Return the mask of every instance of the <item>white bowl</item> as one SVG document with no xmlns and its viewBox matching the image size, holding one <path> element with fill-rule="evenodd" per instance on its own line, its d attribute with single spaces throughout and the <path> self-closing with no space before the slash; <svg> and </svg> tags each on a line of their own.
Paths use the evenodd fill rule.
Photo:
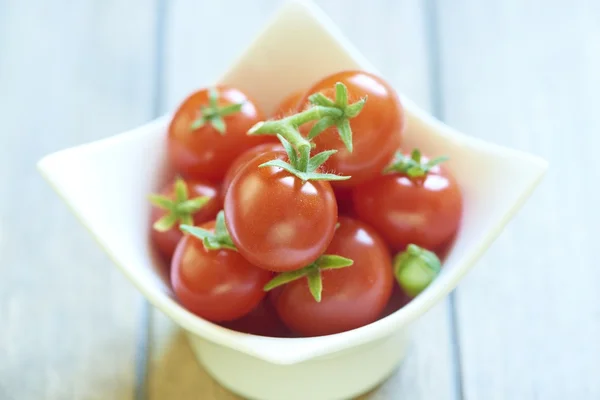
<svg viewBox="0 0 600 400">
<path fill-rule="evenodd" d="M 538 157 L 466 136 L 437 121 L 406 98 L 401 95 L 407 114 L 406 148 L 418 145 L 424 152 L 435 155 L 446 154 L 450 156 L 449 167 L 461 185 L 465 200 L 465 213 L 462 228 L 438 278 L 421 294 L 400 310 L 367 326 L 351 331 L 325 337 L 280 339 L 241 334 L 218 326 L 195 316 L 179 305 L 156 271 L 147 235 L 149 227 L 147 194 L 156 190 L 163 181 L 166 162 L 164 141 L 170 114 L 139 128 L 99 141 L 69 149 L 47 156 L 38 163 L 39 170 L 122 271 L 147 299 L 186 331 L 196 355 L 210 374 L 225 387 L 248 398 L 268 400 L 326 400 L 345 399 L 367 391 L 390 375 L 403 358 L 409 324 L 430 309 L 452 290 L 488 247 L 529 196 L 545 173 L 548 164 Z M 247 50 L 219 81 L 247 90 L 268 113 L 288 92 L 306 87 L 325 74 L 344 69 L 358 68 L 378 73 L 372 65 L 347 41 L 322 11 L 309 2 L 287 2 L 258 36 Z"/>
</svg>

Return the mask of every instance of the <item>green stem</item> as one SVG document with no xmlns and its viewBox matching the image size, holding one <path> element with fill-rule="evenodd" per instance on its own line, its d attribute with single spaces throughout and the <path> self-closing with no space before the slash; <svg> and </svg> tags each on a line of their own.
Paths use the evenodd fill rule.
<svg viewBox="0 0 600 400">
<path fill-rule="evenodd" d="M 336 150 L 323 151 L 311 158 L 310 152 L 312 147 L 308 141 L 308 145 L 296 142 L 298 150 L 283 136 L 278 133 L 277 135 L 283 146 L 287 154 L 289 162 L 284 161 L 280 159 L 273 159 L 258 166 L 261 167 L 275 167 L 284 169 L 304 182 L 311 180 L 345 180 L 350 178 L 350 176 L 344 176 L 328 173 L 321 173 L 317 171 L 320 166 L 327 161 L 330 156 L 336 153 Z M 262 126 L 260 122 L 253 129 L 259 130 Z"/>
<path fill-rule="evenodd" d="M 311 121 L 319 120 L 325 117 L 338 118 L 342 116 L 344 112 L 340 109 L 335 107 L 329 107 L 316 105 L 301 112 L 287 117 L 282 120 L 293 125 L 294 126 L 299 126 Z"/>
<path fill-rule="evenodd" d="M 349 106 L 347 89 L 343 83 L 338 82 L 335 87 L 336 91 L 336 98 L 335 102 L 320 93 L 315 93 L 309 97 L 311 107 L 293 115 L 277 120 L 260 121 L 247 131 L 247 135 L 277 135 L 284 146 L 290 163 L 277 159 L 269 161 L 260 165 L 260 167 L 276 167 L 281 168 L 293 174 L 304 182 L 308 180 L 346 180 L 351 176 L 339 176 L 334 174 L 317 172 L 318 168 L 325 163 L 328 158 L 337 151 L 331 150 L 323 151 L 312 158 L 310 153 L 313 146 L 312 139 L 330 127 L 336 126 L 342 140 L 349 153 L 353 151 L 351 126 L 348 119 L 353 118 L 359 114 L 366 101 L 366 97 Z M 308 134 L 308 138 L 304 138 L 297 127 L 312 121 L 316 121 Z"/>
<path fill-rule="evenodd" d="M 348 96 L 346 87 L 341 83 L 337 82 L 335 86 L 336 92 L 336 96 L 335 103 L 339 108 L 344 109 L 348 104 L 348 100 L 347 96 Z"/>
<path fill-rule="evenodd" d="M 284 120 L 280 120 L 276 121 L 262 121 L 253 126 L 247 133 L 251 135 L 269 134 L 274 135 L 279 134 L 291 144 L 295 148 L 299 151 L 303 148 L 307 148 L 310 150 L 311 146 L 310 142 L 304 138 L 294 126 Z"/>
<path fill-rule="evenodd" d="M 238 251 L 230 236 L 225 224 L 224 213 L 222 209 L 217 215 L 215 223 L 215 227 L 213 230 L 209 230 L 191 225 L 185 224 L 180 225 L 180 229 L 185 233 L 192 235 L 202 241 L 204 246 L 207 251 L 223 249 L 229 249 L 227 250 Z"/>
<path fill-rule="evenodd" d="M 310 154 L 311 148 L 309 147 L 301 147 L 299 153 L 300 153 L 300 157 L 298 161 L 298 167 L 297 165 L 298 170 L 302 171 L 303 172 L 307 172 L 308 168 L 308 164 L 310 159 Z"/>
<path fill-rule="evenodd" d="M 343 111 L 335 107 L 319 106 L 317 105 L 299 113 L 287 117 L 280 120 L 264 121 L 258 123 L 249 130 L 248 134 L 252 135 L 269 134 L 273 135 L 278 134 L 285 138 L 295 148 L 301 153 L 304 146 L 310 149 L 311 143 L 303 137 L 297 129 L 297 127 L 311 121 L 320 120 L 326 117 L 333 118 L 339 118 L 343 116 Z"/>
</svg>

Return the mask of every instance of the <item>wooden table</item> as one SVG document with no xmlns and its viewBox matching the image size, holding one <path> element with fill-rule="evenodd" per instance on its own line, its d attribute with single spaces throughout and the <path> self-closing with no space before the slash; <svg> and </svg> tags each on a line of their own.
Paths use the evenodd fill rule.
<svg viewBox="0 0 600 400">
<path fill-rule="evenodd" d="M 591 260 L 598 242 L 592 236 L 600 223 L 597 158 L 600 127 L 600 2 L 581 0 L 430 1 L 408 0 L 376 0 L 354 4 L 343 0 L 320 0 L 320 5 L 369 59 L 404 93 L 455 127 L 469 134 L 541 155 L 551 162 L 551 170 L 533 197 L 450 298 L 419 320 L 406 362 L 391 380 L 362 399 L 470 399 L 568 399 L 587 400 L 600 399 L 600 268 Z M 0 0 L 0 297 L 0 400 L 55 399 L 188 399 L 219 400 L 236 398 L 210 379 L 197 365 L 181 333 L 160 313 L 150 309 L 35 171 L 35 161 L 49 152 L 111 135 L 145 122 L 174 107 L 191 89 L 210 83 L 239 54 L 282 1 L 262 0 L 229 2 L 182 0 L 78 1 Z"/>
</svg>

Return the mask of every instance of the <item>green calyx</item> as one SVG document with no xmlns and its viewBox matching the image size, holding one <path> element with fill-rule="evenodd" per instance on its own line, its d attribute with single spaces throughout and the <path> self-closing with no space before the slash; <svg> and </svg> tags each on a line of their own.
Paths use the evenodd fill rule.
<svg viewBox="0 0 600 400">
<path fill-rule="evenodd" d="M 304 182 L 311 180 L 323 180 L 336 181 L 349 179 L 351 176 L 342 176 L 334 174 L 317 172 L 317 169 L 332 155 L 336 153 L 336 150 L 330 150 L 319 153 L 311 157 L 310 154 L 310 149 L 303 148 L 299 155 L 291 144 L 283 136 L 278 134 L 278 137 L 286 151 L 289 162 L 278 159 L 272 160 L 259 165 L 259 167 L 276 167 L 281 168 L 294 175 Z"/>
<path fill-rule="evenodd" d="M 389 173 L 393 173 L 395 172 L 404 174 L 411 178 L 417 178 L 425 176 L 432 168 L 449 159 L 445 156 L 441 156 L 424 163 L 422 160 L 422 156 L 420 150 L 414 148 L 409 158 L 400 152 L 396 153 L 394 161 L 383 170 L 384 174 Z"/>
<path fill-rule="evenodd" d="M 439 274 L 441 270 L 441 262 L 436 254 L 413 244 L 409 244 L 404 252 L 398 253 L 394 259 L 393 266 L 395 276 L 398 283 L 406 294 L 414 298 L 423 291 Z"/>
<path fill-rule="evenodd" d="M 172 199 L 166 196 L 153 194 L 149 196 L 149 201 L 156 207 L 166 210 L 166 214 L 153 224 L 153 229 L 162 232 L 168 231 L 178 222 L 185 224 L 193 224 L 193 214 L 200 210 L 211 198 L 207 196 L 202 196 L 191 199 L 188 198 L 188 191 L 186 183 L 179 176 L 175 181 L 174 185 L 175 199 Z"/>
<path fill-rule="evenodd" d="M 336 95 L 333 101 L 321 93 L 315 93 L 309 97 L 309 101 L 313 106 L 322 107 L 326 110 L 332 109 L 328 114 L 319 119 L 317 123 L 314 125 L 309 133 L 308 138 L 312 139 L 317 136 L 325 130 L 335 125 L 342 141 L 349 152 L 353 152 L 352 132 L 350 126 L 349 120 L 357 116 L 362 110 L 366 102 L 367 98 L 365 97 L 354 103 L 348 105 L 348 94 L 346 86 L 338 81 L 335 86 Z M 332 111 L 337 109 L 337 112 Z"/>
<path fill-rule="evenodd" d="M 296 280 L 306 277 L 309 289 L 316 302 L 321 302 L 322 289 L 323 285 L 322 282 L 321 271 L 344 268 L 353 265 L 353 260 L 336 255 L 322 255 L 313 263 L 303 268 L 293 271 L 285 272 L 281 273 L 276 276 L 264 286 L 264 290 L 268 291 Z"/>
<path fill-rule="evenodd" d="M 348 104 L 348 94 L 346 86 L 338 81 L 335 86 L 336 94 L 335 100 L 330 99 L 321 93 L 315 93 L 309 97 L 310 107 L 303 111 L 279 120 L 264 121 L 257 124 L 249 130 L 248 134 L 252 135 L 259 134 L 280 134 L 287 140 L 301 153 L 304 147 L 310 148 L 310 141 L 329 127 L 336 126 L 339 134 L 348 151 L 353 152 L 352 133 L 349 120 L 357 116 L 362 110 L 367 100 L 366 96 L 355 103 Z M 310 121 L 317 121 L 308 134 L 308 141 L 297 131 L 298 127 Z"/>
<path fill-rule="evenodd" d="M 366 101 L 366 97 L 352 104 L 348 104 L 348 95 L 346 86 L 339 82 L 335 84 L 336 96 L 334 101 L 320 93 L 316 93 L 309 97 L 311 105 L 308 109 L 293 115 L 277 120 L 262 121 L 253 126 L 248 132 L 249 135 L 277 135 L 286 150 L 289 162 L 274 160 L 264 163 L 260 167 L 278 167 L 286 170 L 303 181 L 314 180 L 343 180 L 350 179 L 350 176 L 340 176 L 335 174 L 315 172 L 337 151 L 333 150 L 324 151 L 311 157 L 311 150 L 314 144 L 311 140 L 326 129 L 335 125 L 347 149 L 352 152 L 352 133 L 349 120 L 357 116 L 361 111 Z M 312 121 L 316 122 L 306 138 L 298 131 L 298 127 Z"/>
<path fill-rule="evenodd" d="M 202 241 L 206 250 L 213 250 L 226 249 L 236 251 L 238 251 L 230 236 L 225 223 L 224 213 L 223 209 L 217 214 L 214 232 L 201 228 L 184 224 L 180 225 L 180 229 L 184 232 L 194 236 Z"/>
<path fill-rule="evenodd" d="M 218 131 L 222 135 L 224 135 L 226 131 L 226 124 L 223 117 L 234 114 L 241 111 L 244 103 L 235 103 L 220 107 L 218 103 L 219 94 L 216 88 L 209 88 L 209 106 L 201 106 L 198 118 L 194 120 L 190 126 L 191 131 L 201 128 L 207 123 L 211 124 L 214 129 Z"/>
</svg>

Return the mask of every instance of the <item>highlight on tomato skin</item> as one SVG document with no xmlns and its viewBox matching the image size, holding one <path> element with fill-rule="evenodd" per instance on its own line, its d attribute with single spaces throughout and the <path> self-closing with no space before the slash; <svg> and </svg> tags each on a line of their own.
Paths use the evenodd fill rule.
<svg viewBox="0 0 600 400">
<path fill-rule="evenodd" d="M 448 243 L 457 233 L 462 219 L 463 205 L 462 193 L 458 184 L 453 176 L 443 163 L 433 165 L 421 174 L 415 165 L 410 164 L 411 154 L 399 154 L 403 162 L 409 162 L 408 168 L 412 168 L 413 173 L 391 171 L 380 176 L 353 189 L 353 198 L 356 211 L 360 219 L 372 225 L 384 238 L 393 251 L 400 251 L 411 243 L 427 249 L 438 250 Z M 428 156 L 420 156 L 420 165 L 425 166 L 430 162 Z"/>
<path fill-rule="evenodd" d="M 266 297 L 262 286 L 272 278 L 272 273 L 254 266 L 234 250 L 227 248 L 208 250 L 202 240 L 190 234 L 186 234 L 178 244 L 171 263 L 171 279 L 173 290 L 177 299 L 186 309 L 200 317 L 213 322 L 233 321 L 250 313 Z M 201 228 L 213 232 L 215 228 L 215 220 L 201 226 Z"/>
<path fill-rule="evenodd" d="M 391 159 L 396 149 L 400 147 L 404 135 L 405 121 L 405 112 L 400 100 L 393 87 L 385 80 L 379 76 L 368 72 L 356 70 L 349 70 L 335 73 L 325 77 L 306 90 L 306 95 L 299 101 L 298 112 L 308 106 L 310 96 L 316 93 L 321 93 L 329 98 L 334 99 L 334 87 L 337 81 L 347 86 L 349 104 L 363 98 L 368 98 L 360 114 L 350 120 L 352 134 L 353 150 L 349 151 L 340 138 L 336 126 L 329 127 L 313 139 L 316 146 L 315 151 L 332 150 L 339 151 L 325 163 L 325 169 L 334 173 L 352 176 L 349 180 L 332 182 L 333 187 L 352 187 L 364 182 L 378 175 Z M 306 136 L 315 123 L 311 123 L 299 127 L 302 133 Z"/>
<path fill-rule="evenodd" d="M 302 336 L 318 336 L 338 333 L 357 328 L 372 323 L 381 316 L 391 296 L 394 285 L 391 255 L 383 240 L 373 228 L 358 220 L 347 217 L 339 217 L 339 226 L 331 243 L 326 250 L 326 254 L 334 254 L 353 260 L 353 264 L 347 267 L 322 271 L 322 290 L 321 299 L 318 303 L 310 292 L 307 278 L 297 279 L 275 289 L 270 299 L 274 304 L 280 318 L 289 329 Z"/>
<path fill-rule="evenodd" d="M 240 253 L 255 266 L 272 271 L 288 271 L 300 268 L 316 260 L 323 252 L 333 237 L 338 214 L 336 201 L 329 181 L 319 180 L 308 180 L 304 182 L 286 170 L 274 166 L 258 167 L 262 164 L 275 159 L 287 160 L 287 153 L 275 151 L 263 154 L 253 159 L 242 168 L 233 180 L 226 194 L 224 206 L 226 224 L 232 239 Z"/>
<path fill-rule="evenodd" d="M 215 181 L 221 180 L 232 161 L 246 149 L 267 142 L 276 142 L 276 138 L 265 136 L 250 136 L 245 133 L 258 122 L 264 120 L 265 115 L 249 95 L 235 87 L 219 86 L 215 88 L 204 88 L 189 95 L 178 107 L 169 126 L 167 138 L 167 145 L 170 162 L 175 169 L 184 176 Z"/>
<path fill-rule="evenodd" d="M 162 256 L 168 259 L 172 257 L 176 247 L 183 235 L 178 226 L 182 221 L 184 215 L 191 217 L 194 224 L 201 224 L 215 218 L 218 212 L 222 207 L 222 202 L 220 196 L 220 191 L 218 186 L 208 181 L 192 179 L 184 179 L 177 177 L 163 186 L 156 197 L 160 197 L 171 202 L 173 207 L 177 207 L 176 185 L 178 180 L 185 185 L 185 198 L 178 203 L 185 209 L 186 204 L 182 204 L 188 200 L 205 198 L 204 201 L 200 201 L 196 206 L 185 210 L 176 210 L 179 218 L 173 220 L 171 226 L 164 230 L 152 226 L 150 234 L 152 241 Z M 151 224 L 155 225 L 160 220 L 167 217 L 170 211 L 153 203 L 151 210 Z"/>
</svg>

